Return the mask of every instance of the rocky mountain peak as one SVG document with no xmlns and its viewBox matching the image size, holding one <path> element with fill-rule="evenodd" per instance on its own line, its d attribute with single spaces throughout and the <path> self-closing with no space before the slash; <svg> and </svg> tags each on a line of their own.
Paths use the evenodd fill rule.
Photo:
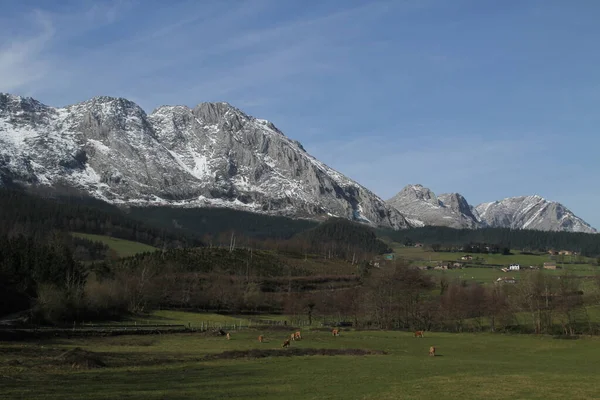
<svg viewBox="0 0 600 400">
<path fill-rule="evenodd" d="M 148 115 L 136 104 L 125 99 L 103 96 L 59 109 L 49 107 L 41 124 L 27 123 L 18 127 L 10 121 L 19 113 L 2 106 L 0 122 L 0 178 L 7 177 L 13 181 L 47 185 L 68 184 L 106 201 L 123 204 L 199 207 L 209 206 L 228 207 L 263 213 L 312 218 L 336 216 L 364 222 L 371 225 L 397 229 L 410 226 L 402 214 L 367 189 L 317 160 L 304 151 L 299 143 L 286 137 L 270 122 L 249 116 L 227 103 L 201 103 L 193 109 L 183 106 L 162 106 Z"/>
<path fill-rule="evenodd" d="M 46 112 L 50 108 L 38 101 L 30 97 L 15 96 L 15 95 L 0 92 L 0 115 L 8 115 L 8 113 L 19 114 L 25 113 L 29 114 L 37 112 Z"/>
<path fill-rule="evenodd" d="M 457 193 L 446 193 L 444 194 L 440 194 L 438 197 L 443 206 L 447 207 L 454 211 L 471 217 L 475 219 L 471 211 L 471 207 L 465 198 L 461 194 Z"/>
<path fill-rule="evenodd" d="M 217 124 L 221 123 L 225 120 L 231 121 L 233 118 L 240 121 L 249 119 L 251 118 L 240 110 L 225 102 L 205 102 L 197 105 L 193 110 L 193 114 L 198 118 L 208 124 Z"/>
<path fill-rule="evenodd" d="M 411 184 L 406 186 L 395 196 L 400 197 L 404 197 L 408 199 L 420 200 L 425 201 L 433 205 L 438 206 L 439 202 L 437 197 L 434 192 L 420 184 Z"/>
<path fill-rule="evenodd" d="M 472 213 L 470 207 L 464 197 L 456 193 L 448 194 L 443 194 L 437 197 L 434 192 L 427 188 L 419 184 L 405 186 L 399 193 L 387 201 L 388 204 L 395 208 L 407 217 L 409 221 L 416 225 L 434 225 L 447 226 L 457 228 L 474 228 L 479 226 L 480 224 Z"/>
<path fill-rule="evenodd" d="M 481 222 L 487 226 L 517 229 L 530 229 L 550 231 L 567 231 L 574 232 L 597 233 L 596 229 L 577 216 L 563 205 L 553 201 L 549 201 L 538 195 L 505 198 L 502 200 L 480 204 L 474 208 Z"/>
<path fill-rule="evenodd" d="M 386 202 L 405 215 L 409 221 L 415 225 L 436 225 L 460 228 L 499 227 L 518 229 L 530 229 L 594 233 L 596 230 L 561 204 L 547 200 L 539 195 L 522 196 L 506 198 L 502 200 L 480 204 L 474 207 L 459 193 L 451 193 L 441 194 L 437 197 L 428 189 L 420 185 L 408 185 L 399 193 Z M 437 198 L 437 203 L 432 202 L 433 198 Z"/>
</svg>

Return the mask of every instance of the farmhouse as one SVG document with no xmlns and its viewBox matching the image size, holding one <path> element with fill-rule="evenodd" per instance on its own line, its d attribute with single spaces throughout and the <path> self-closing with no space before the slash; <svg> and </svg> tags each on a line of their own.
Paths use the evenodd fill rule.
<svg viewBox="0 0 600 400">
<path fill-rule="evenodd" d="M 512 264 L 509 266 L 509 270 L 518 270 L 516 271 L 520 270 L 520 265 L 518 264 Z"/>
<path fill-rule="evenodd" d="M 544 262 L 543 264 L 543 268 L 545 269 L 552 270 L 556 270 L 557 268 L 556 263 L 552 262 Z"/>
<path fill-rule="evenodd" d="M 413 246 L 416 248 L 421 248 L 423 247 L 423 243 L 417 243 Z"/>
<path fill-rule="evenodd" d="M 558 252 L 558 255 L 570 256 L 574 254 L 572 251 L 566 250 L 562 250 Z"/>
</svg>

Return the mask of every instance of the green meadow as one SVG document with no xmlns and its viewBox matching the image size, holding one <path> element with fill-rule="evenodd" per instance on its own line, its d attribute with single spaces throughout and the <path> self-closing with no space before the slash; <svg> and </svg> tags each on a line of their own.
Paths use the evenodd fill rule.
<svg viewBox="0 0 600 400">
<path fill-rule="evenodd" d="M 303 330 L 303 341 L 292 342 L 290 350 L 281 348 L 282 341 L 294 330 L 246 329 L 232 332 L 231 340 L 208 333 L 199 333 L 59 339 L 34 342 L 0 342 L 0 399 L 104 399 L 111 398 L 140 399 L 407 399 L 531 399 L 598 398 L 600 383 L 597 379 L 597 360 L 600 356 L 600 339 L 586 337 L 569 340 L 530 335 L 425 333 L 425 338 L 415 338 L 410 332 L 388 331 L 360 331 L 342 330 L 340 337 L 334 337 L 326 330 Z M 386 352 L 374 355 L 290 355 L 299 349 L 360 349 Z M 272 350 L 268 357 L 246 357 L 244 351 Z M 437 357 L 428 357 L 431 344 L 437 348 Z M 259 333 L 266 337 L 264 344 L 257 341 Z M 66 357 L 72 352 L 76 358 Z"/>
<path fill-rule="evenodd" d="M 103 235 L 99 235 L 82 233 L 72 232 L 71 234 L 74 236 L 89 240 L 106 244 L 111 249 L 117 253 L 119 257 L 128 257 L 139 253 L 148 252 L 152 252 L 158 250 L 155 247 L 141 243 L 112 237 Z"/>
</svg>

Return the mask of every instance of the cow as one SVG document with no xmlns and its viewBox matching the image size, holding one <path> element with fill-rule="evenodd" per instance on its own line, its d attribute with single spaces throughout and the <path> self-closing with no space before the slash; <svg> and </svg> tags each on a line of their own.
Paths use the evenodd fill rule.
<svg viewBox="0 0 600 400">
<path fill-rule="evenodd" d="M 290 345 L 290 340 L 288 339 L 286 340 L 285 340 L 282 346 L 283 348 L 291 346 Z"/>
<path fill-rule="evenodd" d="M 414 333 L 414 337 L 424 337 L 424 332 L 422 331 L 415 331 Z"/>
<path fill-rule="evenodd" d="M 261 343 L 263 342 L 264 338 L 264 336 L 263 335 L 259 335 L 258 337 L 258 341 Z"/>
<path fill-rule="evenodd" d="M 230 333 L 227 333 L 226 336 L 227 340 L 230 340 L 231 338 Z"/>
<path fill-rule="evenodd" d="M 339 336 L 339 330 L 336 328 L 335 327 L 332 331 L 332 335 L 335 336 Z"/>
<path fill-rule="evenodd" d="M 301 340 L 302 336 L 301 338 L 301 333 L 302 332 L 299 331 L 295 332 L 294 336 L 295 338 L 295 340 Z"/>
<path fill-rule="evenodd" d="M 435 347 L 433 346 L 431 346 L 429 350 L 429 356 L 435 356 Z"/>
<path fill-rule="evenodd" d="M 295 341 L 296 339 L 295 333 L 291 333 L 293 334 L 290 334 L 290 339 L 291 341 Z"/>
</svg>

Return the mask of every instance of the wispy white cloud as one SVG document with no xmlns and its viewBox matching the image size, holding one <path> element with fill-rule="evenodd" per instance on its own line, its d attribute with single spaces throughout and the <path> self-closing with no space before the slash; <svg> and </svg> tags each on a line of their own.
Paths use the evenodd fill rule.
<svg viewBox="0 0 600 400">
<path fill-rule="evenodd" d="M 0 90 L 28 95 L 33 95 L 52 82 L 64 64 L 64 58 L 69 56 L 60 50 L 61 42 L 66 42 L 89 31 L 114 22 L 118 19 L 120 12 L 125 8 L 131 6 L 130 2 L 123 0 L 115 0 L 100 4 L 91 2 L 83 2 L 86 7 L 71 12 L 61 13 L 39 8 L 31 10 L 16 21 L 4 20 L 0 27 Z M 14 32 L 28 32 L 18 34 Z"/>
<path fill-rule="evenodd" d="M 40 11 L 34 11 L 31 16 L 32 24 L 34 27 L 34 33 L 28 36 L 14 37 L 4 36 L 4 40 L 0 41 L 0 90 L 9 92 L 21 90 L 30 91 L 31 85 L 45 77 L 51 69 L 51 63 L 45 51 L 47 44 L 51 41 L 55 34 L 55 27 L 51 20 L 47 15 Z"/>
<path fill-rule="evenodd" d="M 241 2 L 239 7 L 192 2 L 176 3 L 165 11 L 163 19 L 151 18 L 147 24 L 139 24 L 123 30 L 123 34 L 103 41 L 93 40 L 93 44 L 65 49 L 63 43 L 72 38 L 82 39 L 86 33 L 104 25 L 118 23 L 123 14 L 135 15 L 144 9 L 146 3 L 140 2 L 134 7 L 131 2 L 117 1 L 103 4 L 89 3 L 86 8 L 67 14 L 49 14 L 53 22 L 58 28 L 56 34 L 47 40 L 44 53 L 30 53 L 20 63 L 34 65 L 38 59 L 45 61 L 44 75 L 53 77 L 40 83 L 38 93 L 55 93 L 59 90 L 67 95 L 72 92 L 78 92 L 75 102 L 99 93 L 110 95 L 134 94 L 144 100 L 143 107 L 152 108 L 163 102 L 194 104 L 201 101 L 220 99 L 234 103 L 245 102 L 259 90 L 262 105 L 280 101 L 282 90 L 302 96 L 314 86 L 308 84 L 311 76 L 325 76 L 335 73 L 344 67 L 346 44 L 356 39 L 366 24 L 382 15 L 397 1 L 370 2 L 353 8 L 342 7 L 325 14 L 299 19 L 290 15 L 268 24 L 253 23 L 263 12 L 282 4 L 272 0 Z M 5 90 L 19 90 L 24 86 L 13 84 Z"/>
</svg>

